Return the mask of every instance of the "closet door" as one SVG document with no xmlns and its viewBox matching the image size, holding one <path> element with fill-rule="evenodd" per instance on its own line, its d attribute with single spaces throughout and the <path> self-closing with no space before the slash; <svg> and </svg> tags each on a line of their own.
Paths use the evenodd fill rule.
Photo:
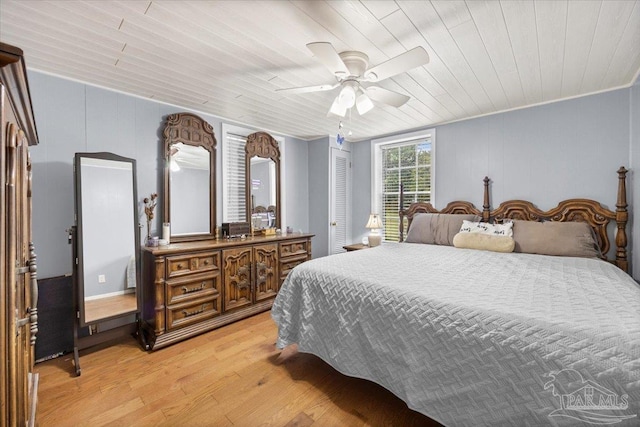
<svg viewBox="0 0 640 427">
<path fill-rule="evenodd" d="M 345 252 L 343 246 L 351 243 L 351 157 L 350 152 L 331 148 L 330 192 L 330 216 L 329 239 L 329 254 L 333 254 Z"/>
</svg>

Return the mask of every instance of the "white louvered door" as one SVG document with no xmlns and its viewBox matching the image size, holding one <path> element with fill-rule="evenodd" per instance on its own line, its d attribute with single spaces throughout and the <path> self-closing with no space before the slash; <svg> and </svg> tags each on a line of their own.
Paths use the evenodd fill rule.
<svg viewBox="0 0 640 427">
<path fill-rule="evenodd" d="M 330 193 L 330 213 L 329 236 L 329 254 L 334 254 L 344 252 L 343 246 L 351 243 L 351 157 L 350 152 L 333 148 L 331 148 Z"/>
</svg>

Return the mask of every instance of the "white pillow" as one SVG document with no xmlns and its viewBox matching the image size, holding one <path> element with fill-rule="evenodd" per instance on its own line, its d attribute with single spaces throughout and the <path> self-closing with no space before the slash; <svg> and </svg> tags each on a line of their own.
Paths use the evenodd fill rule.
<svg viewBox="0 0 640 427">
<path fill-rule="evenodd" d="M 475 222 L 464 220 L 459 233 L 475 233 L 487 235 L 498 236 L 513 237 L 513 222 L 508 222 L 501 224 L 493 224 L 482 222 Z"/>
</svg>

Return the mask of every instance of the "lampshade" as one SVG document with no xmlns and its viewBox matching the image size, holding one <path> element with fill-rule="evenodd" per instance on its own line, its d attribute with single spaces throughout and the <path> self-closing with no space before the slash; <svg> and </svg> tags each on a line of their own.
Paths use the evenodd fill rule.
<svg viewBox="0 0 640 427">
<path fill-rule="evenodd" d="M 342 107 L 346 109 L 350 108 L 354 106 L 356 99 L 356 95 L 355 90 L 350 84 L 345 84 L 345 85 L 338 95 L 338 102 Z"/>
<path fill-rule="evenodd" d="M 371 100 L 367 95 L 363 93 L 359 96 L 358 97 L 356 101 L 356 105 L 358 113 L 362 116 L 363 115 L 369 111 L 374 107 L 374 105 Z"/>
<path fill-rule="evenodd" d="M 383 227 L 382 222 L 379 215 L 377 214 L 370 214 L 370 216 L 366 226 L 366 228 L 373 229 L 380 229 Z"/>
<path fill-rule="evenodd" d="M 378 230 L 382 228 L 383 226 L 380 215 L 371 213 L 368 221 L 365 227 L 372 230 L 368 237 L 369 246 L 374 247 L 380 245 L 382 237 Z"/>
<path fill-rule="evenodd" d="M 329 112 L 337 116 L 344 117 L 346 114 L 347 107 L 342 106 L 339 101 L 339 94 L 334 100 Z"/>
</svg>

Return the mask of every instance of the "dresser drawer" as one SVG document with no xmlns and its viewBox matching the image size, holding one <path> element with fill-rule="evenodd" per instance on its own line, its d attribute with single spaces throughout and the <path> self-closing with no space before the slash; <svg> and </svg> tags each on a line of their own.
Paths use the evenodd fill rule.
<svg viewBox="0 0 640 427">
<path fill-rule="evenodd" d="M 220 251 L 215 252 L 209 252 L 195 253 L 177 256 L 171 256 L 166 258 L 167 272 L 167 277 L 177 277 L 193 273 L 201 273 L 219 270 L 220 260 Z"/>
<path fill-rule="evenodd" d="M 279 243 L 280 258 L 300 255 L 307 256 L 310 252 L 309 244 L 309 240 L 303 239 L 305 240 L 298 240 L 283 242 Z"/>
<path fill-rule="evenodd" d="M 199 299 L 205 296 L 215 295 L 219 294 L 219 284 L 220 276 L 218 272 L 190 275 L 167 280 L 166 285 L 166 300 L 168 305 L 183 302 L 189 300 Z"/>
<path fill-rule="evenodd" d="M 303 256 L 299 257 L 292 257 L 285 260 L 281 260 L 280 267 L 280 277 L 283 281 L 289 273 L 293 268 L 307 260 L 307 256 Z"/>
<path fill-rule="evenodd" d="M 169 306 L 166 308 L 167 316 L 166 321 L 168 330 L 179 328 L 211 318 L 220 315 L 220 303 L 219 296 L 217 295 L 195 301 Z"/>
</svg>

